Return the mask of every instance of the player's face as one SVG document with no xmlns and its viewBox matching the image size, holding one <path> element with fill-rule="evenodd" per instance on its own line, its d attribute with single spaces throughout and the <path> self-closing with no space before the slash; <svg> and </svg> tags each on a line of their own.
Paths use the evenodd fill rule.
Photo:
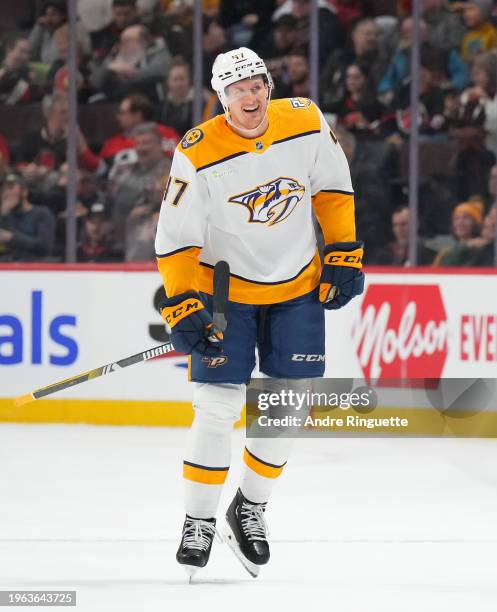
<svg viewBox="0 0 497 612">
<path fill-rule="evenodd" d="M 268 104 L 268 87 L 262 77 L 257 77 L 244 80 L 229 86 L 227 93 L 228 105 L 231 115 L 232 120 L 235 125 L 245 129 L 253 129 L 259 126 L 263 122 L 266 112 Z"/>
</svg>

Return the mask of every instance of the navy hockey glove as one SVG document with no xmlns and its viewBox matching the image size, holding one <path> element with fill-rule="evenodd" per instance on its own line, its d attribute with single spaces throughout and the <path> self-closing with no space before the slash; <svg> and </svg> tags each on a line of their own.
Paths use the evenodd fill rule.
<svg viewBox="0 0 497 612">
<path fill-rule="evenodd" d="M 205 308 L 197 291 L 183 293 L 163 301 L 159 306 L 160 314 L 171 331 L 171 340 L 175 349 L 180 352 L 187 354 L 194 352 L 209 356 L 217 356 L 222 350 L 221 343 L 223 339 L 223 333 L 214 327 L 212 317 Z"/>
<path fill-rule="evenodd" d="M 326 246 L 324 250 L 324 264 L 321 276 L 319 294 L 319 298 L 325 309 L 338 309 L 344 306 L 354 297 L 361 294 L 364 289 L 364 275 L 362 271 L 363 241 L 352 241 L 350 242 L 338 242 Z"/>
</svg>

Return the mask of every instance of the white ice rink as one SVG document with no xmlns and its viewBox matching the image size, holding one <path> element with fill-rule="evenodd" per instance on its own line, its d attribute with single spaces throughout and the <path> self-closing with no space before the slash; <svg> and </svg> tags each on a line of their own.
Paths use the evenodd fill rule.
<svg viewBox="0 0 497 612">
<path fill-rule="evenodd" d="M 184 429 L 66 426 L 1 425 L 0 430 L 0 589 L 61 589 L 77 591 L 77 611 L 108 612 L 190 612 L 327 610 L 339 612 L 426 612 L 480 612 L 497 610 L 497 442 L 490 440 L 342 439 L 300 440 L 277 487 L 267 514 L 272 539 L 272 559 L 256 581 L 249 576 L 226 546 L 215 543 L 208 568 L 197 574 L 196 583 L 188 586 L 184 572 L 174 559 L 183 518 L 181 466 Z M 233 495 L 241 468 L 242 432 L 234 433 L 233 461 L 222 504 L 223 511 Z"/>
</svg>

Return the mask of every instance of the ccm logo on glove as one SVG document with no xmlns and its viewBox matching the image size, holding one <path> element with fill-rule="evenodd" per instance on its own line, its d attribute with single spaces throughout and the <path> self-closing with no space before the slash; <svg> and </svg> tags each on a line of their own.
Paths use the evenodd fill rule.
<svg viewBox="0 0 497 612">
<path fill-rule="evenodd" d="M 324 264 L 335 265 L 341 265 L 345 266 L 354 267 L 360 269 L 362 266 L 363 249 L 356 249 L 353 253 L 341 252 L 332 252 L 327 254 L 324 259 Z"/>
<path fill-rule="evenodd" d="M 326 246 L 324 252 L 324 264 L 320 281 L 319 298 L 325 309 L 338 309 L 344 306 L 354 297 L 361 294 L 364 289 L 364 275 L 362 271 L 363 241 L 351 241 L 335 243 Z"/>
<path fill-rule="evenodd" d="M 165 308 L 160 312 L 165 322 L 172 328 L 176 326 L 183 318 L 190 315 L 194 311 L 198 311 L 205 308 L 198 298 L 190 298 L 177 305 Z"/>
<path fill-rule="evenodd" d="M 171 331 L 171 339 L 174 347 L 177 351 L 187 354 L 194 352 L 209 357 L 217 357 L 222 349 L 223 333 L 215 328 L 211 315 L 205 308 L 197 292 L 191 291 L 164 300 L 159 306 L 161 315 Z"/>
</svg>

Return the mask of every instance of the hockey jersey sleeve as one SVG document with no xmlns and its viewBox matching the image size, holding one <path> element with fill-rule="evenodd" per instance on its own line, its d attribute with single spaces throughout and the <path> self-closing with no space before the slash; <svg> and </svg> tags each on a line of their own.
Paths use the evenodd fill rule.
<svg viewBox="0 0 497 612">
<path fill-rule="evenodd" d="M 208 215 L 208 206 L 207 187 L 202 176 L 198 175 L 193 164 L 178 148 L 174 155 L 172 167 L 163 198 L 156 235 L 155 248 L 159 271 L 163 279 L 166 295 L 171 297 L 187 291 L 198 290 L 197 276 L 200 251 L 203 247 Z"/>
<path fill-rule="evenodd" d="M 311 184 L 313 208 L 324 235 L 325 244 L 344 241 L 352 241 L 356 240 L 355 231 L 355 220 L 354 197 L 349 168 L 347 160 L 341 147 L 320 111 L 320 131 L 318 147 L 314 164 L 311 174 Z"/>
</svg>

